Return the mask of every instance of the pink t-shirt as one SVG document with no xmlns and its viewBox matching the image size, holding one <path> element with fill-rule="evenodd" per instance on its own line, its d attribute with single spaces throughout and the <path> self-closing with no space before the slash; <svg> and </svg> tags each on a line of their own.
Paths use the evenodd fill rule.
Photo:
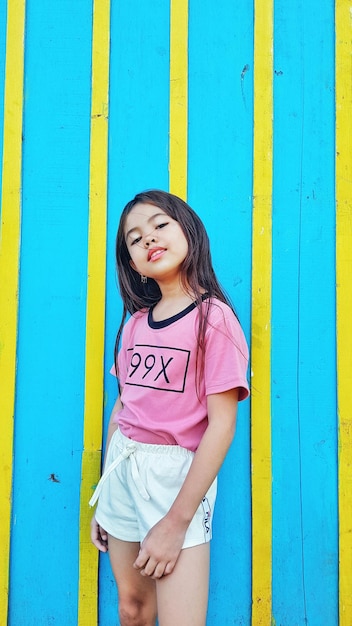
<svg viewBox="0 0 352 626">
<path fill-rule="evenodd" d="M 119 382 L 122 388 L 121 400 L 124 407 L 113 417 L 124 435 L 134 440 L 146 443 L 179 445 L 191 450 L 196 450 L 207 426 L 207 395 L 222 392 L 239 387 L 239 400 L 244 400 L 249 394 L 247 379 L 248 349 L 242 328 L 229 306 L 213 298 L 210 302 L 209 324 L 206 331 L 204 371 L 197 389 L 196 384 L 196 364 L 198 317 L 198 309 L 192 305 L 177 315 L 161 322 L 153 322 L 152 311 L 137 312 L 129 319 L 124 328 L 121 348 L 118 357 Z"/>
</svg>

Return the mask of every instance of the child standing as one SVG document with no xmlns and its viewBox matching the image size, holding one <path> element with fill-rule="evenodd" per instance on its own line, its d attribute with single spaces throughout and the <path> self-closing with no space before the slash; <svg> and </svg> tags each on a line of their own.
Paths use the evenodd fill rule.
<svg viewBox="0 0 352 626">
<path fill-rule="evenodd" d="M 206 231 L 200 219 L 190 207 L 178 197 L 162 191 L 153 190 L 139 194 L 127 204 L 121 216 L 116 243 L 117 270 L 124 309 L 115 349 L 115 367 L 119 382 L 120 395 L 114 406 L 109 424 L 104 472 L 90 503 L 99 502 L 91 527 L 92 542 L 103 552 L 108 550 L 118 589 L 120 626 L 154 626 L 158 615 L 159 626 L 204 626 L 206 621 L 209 575 L 209 543 L 212 531 L 212 518 L 216 495 L 216 478 L 234 435 L 238 401 L 248 397 L 247 371 L 248 350 L 241 327 L 214 274 Z M 132 315 L 125 325 L 127 313 Z"/>
</svg>

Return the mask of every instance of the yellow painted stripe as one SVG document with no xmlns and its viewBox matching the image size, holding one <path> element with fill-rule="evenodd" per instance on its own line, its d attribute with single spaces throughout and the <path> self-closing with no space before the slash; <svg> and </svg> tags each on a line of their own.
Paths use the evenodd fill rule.
<svg viewBox="0 0 352 626">
<path fill-rule="evenodd" d="M 272 77 L 273 71 L 273 9 L 272 0 L 255 0 L 254 48 L 254 162 L 253 185 L 252 286 L 252 326 L 251 349 L 252 379 L 251 414 L 252 470 L 252 626 L 270 626 L 272 607 L 272 505 L 271 482 L 271 282 L 272 256 L 272 153 L 273 131 L 272 127 L 273 111 Z"/>
<path fill-rule="evenodd" d="M 170 93 L 169 152 L 169 188 L 171 192 L 185 199 L 187 198 L 187 144 L 188 134 L 187 130 L 188 120 L 188 0 L 170 0 Z"/>
<path fill-rule="evenodd" d="M 20 244 L 22 145 L 23 81 L 24 65 L 24 44 L 25 0 L 11 0 L 7 7 L 7 33 L 5 78 L 2 201 L 0 243 L 0 378 L 1 426 L 0 470 L 1 474 L 0 489 L 0 575 L 1 579 L 0 604 L 0 624 L 7 624 L 9 573 L 11 501 L 12 479 L 13 433 L 15 394 L 18 305 L 19 258 Z"/>
<path fill-rule="evenodd" d="M 105 287 L 106 261 L 107 187 L 108 155 L 108 109 L 109 75 L 110 11 L 110 0 L 94 0 L 93 11 L 92 72 L 90 161 L 89 218 L 88 267 L 86 325 L 85 405 L 80 508 L 80 546 L 78 626 L 95 626 L 98 622 L 98 550 L 91 544 L 89 531 L 92 512 L 87 505 L 92 493 L 92 489 L 99 479 L 101 460 L 104 378 Z"/>
<path fill-rule="evenodd" d="M 337 359 L 338 393 L 339 446 L 339 626 L 352 626 L 352 594 L 351 590 L 352 570 L 352 404 L 351 400 L 352 378 L 352 346 L 351 323 L 352 299 L 352 127 L 352 84 L 351 65 L 352 43 L 352 5 L 350 0 L 336 0 L 336 212 L 336 252 L 337 294 Z"/>
</svg>

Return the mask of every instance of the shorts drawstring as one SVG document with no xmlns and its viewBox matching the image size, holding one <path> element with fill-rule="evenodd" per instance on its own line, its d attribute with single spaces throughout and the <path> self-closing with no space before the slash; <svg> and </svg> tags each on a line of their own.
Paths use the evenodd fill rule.
<svg viewBox="0 0 352 626">
<path fill-rule="evenodd" d="M 128 443 L 119 455 L 105 470 L 99 481 L 93 494 L 89 502 L 90 507 L 95 505 L 101 493 L 103 485 L 113 470 L 123 461 L 129 458 L 131 462 L 131 472 L 136 486 L 141 496 L 145 500 L 149 500 L 150 496 L 147 491 L 141 479 L 135 457 L 134 453 L 136 450 L 136 445 L 133 443 Z"/>
</svg>

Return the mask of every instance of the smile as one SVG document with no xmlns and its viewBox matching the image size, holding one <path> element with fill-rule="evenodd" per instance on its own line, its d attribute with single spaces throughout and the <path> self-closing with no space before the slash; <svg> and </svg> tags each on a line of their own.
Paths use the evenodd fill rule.
<svg viewBox="0 0 352 626">
<path fill-rule="evenodd" d="M 155 261 L 161 257 L 164 253 L 165 252 L 165 248 L 157 247 L 159 248 L 154 248 L 149 250 L 148 253 L 148 261 Z"/>
</svg>

